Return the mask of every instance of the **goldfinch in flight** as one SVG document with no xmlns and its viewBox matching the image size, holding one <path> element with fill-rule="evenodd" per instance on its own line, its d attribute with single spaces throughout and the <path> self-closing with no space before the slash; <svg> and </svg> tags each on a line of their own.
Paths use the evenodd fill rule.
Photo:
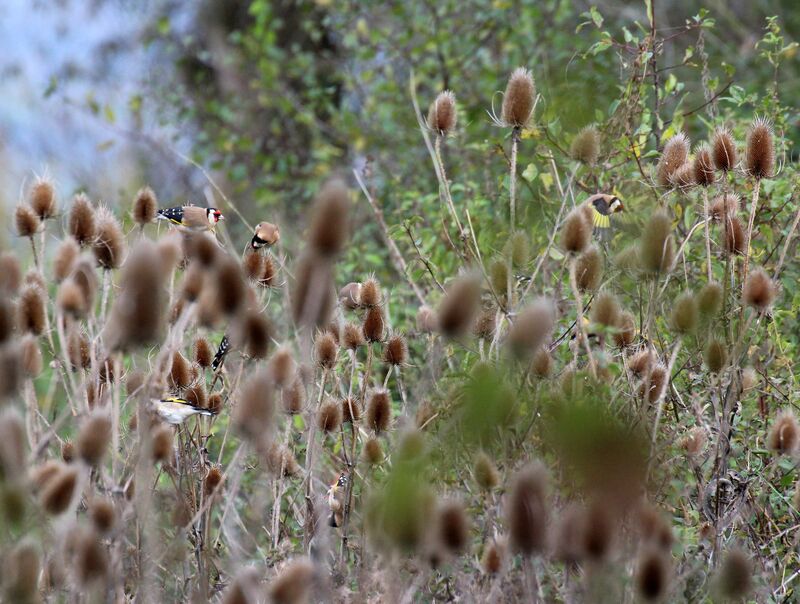
<svg viewBox="0 0 800 604">
<path fill-rule="evenodd" d="M 161 220 L 166 220 L 173 224 L 194 230 L 200 230 L 213 229 L 219 221 L 225 218 L 217 208 L 204 208 L 190 205 L 185 206 L 160 209 L 157 213 L 157 218 Z"/>
<path fill-rule="evenodd" d="M 624 207 L 620 199 L 614 195 L 608 194 L 595 194 L 588 198 L 585 204 L 591 214 L 592 222 L 593 226 L 600 231 L 601 236 L 607 232 L 611 225 L 611 215 L 623 211 Z"/>
<path fill-rule="evenodd" d="M 160 417 L 168 423 L 175 425 L 181 424 L 188 418 L 197 414 L 209 416 L 216 415 L 210 410 L 201 408 L 191 404 L 187 400 L 175 397 L 170 397 L 164 399 L 152 401 L 155 410 Z"/>
<path fill-rule="evenodd" d="M 271 247 L 280 240 L 280 232 L 278 226 L 268 222 L 261 222 L 256 225 L 254 234 L 251 243 L 253 249 L 267 248 Z"/>
</svg>

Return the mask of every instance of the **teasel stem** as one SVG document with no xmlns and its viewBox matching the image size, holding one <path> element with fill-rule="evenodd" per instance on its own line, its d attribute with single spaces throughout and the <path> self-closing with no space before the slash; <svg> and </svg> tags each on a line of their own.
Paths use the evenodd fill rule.
<svg viewBox="0 0 800 604">
<path fill-rule="evenodd" d="M 711 253 L 710 240 L 710 229 L 709 222 L 710 220 L 708 212 L 708 196 L 706 187 L 702 187 L 703 203 L 704 209 L 705 239 L 707 262 L 707 278 L 708 282 L 711 282 L 712 278 Z"/>
<path fill-rule="evenodd" d="M 32 252 L 36 269 L 41 272 L 40 262 L 39 260 L 39 256 L 36 245 L 34 235 L 31 235 L 29 238 L 32 250 Z"/>
<path fill-rule="evenodd" d="M 663 411 L 664 400 L 667 392 L 671 386 L 671 377 L 673 368 L 678 354 L 682 345 L 682 340 L 679 339 L 675 344 L 667 367 L 665 383 L 660 393 L 656 405 L 656 416 L 654 420 L 651 442 L 651 453 L 648 468 L 648 477 L 653 463 L 655 446 L 660 422 Z"/>
<path fill-rule="evenodd" d="M 576 327 L 578 331 L 579 337 L 583 342 L 587 354 L 590 371 L 593 377 L 597 376 L 596 366 L 585 331 L 583 323 L 583 306 L 582 297 L 578 289 L 576 276 L 577 264 L 578 259 L 576 257 L 571 260 L 569 272 L 570 282 L 576 305 Z M 575 354 L 577 358 L 577 350 Z"/>
<path fill-rule="evenodd" d="M 745 250 L 744 259 L 744 263 L 741 281 L 742 287 L 746 281 L 748 273 L 750 256 L 750 247 L 755 217 L 759 199 L 761 179 L 755 179 L 751 204 L 751 208 L 746 236 L 744 246 Z M 742 306 L 742 314 L 744 311 L 744 306 Z"/>
<path fill-rule="evenodd" d="M 434 152 L 438 168 L 437 172 L 439 176 L 441 190 L 448 206 L 448 208 L 457 226 L 460 241 L 462 246 L 466 246 L 467 239 L 463 227 L 457 214 L 453 203 L 447 176 L 441 153 L 441 142 L 443 137 L 437 134 L 434 141 Z"/>
<path fill-rule="evenodd" d="M 328 369 L 323 369 L 322 377 L 318 395 L 317 402 L 309 417 L 309 428 L 307 442 L 305 465 L 306 473 L 305 498 L 306 502 L 306 515 L 304 525 L 304 550 L 309 551 L 311 540 L 313 536 L 314 512 L 314 499 L 313 470 L 312 466 L 315 449 L 315 439 L 317 422 L 314 421 L 317 413 L 322 402 L 328 375 Z"/>
<path fill-rule="evenodd" d="M 109 269 L 104 269 L 103 274 L 102 295 L 101 299 L 100 316 L 101 320 L 105 320 L 110 284 L 110 273 Z"/>
<path fill-rule="evenodd" d="M 509 235 L 513 232 L 516 222 L 516 177 L 518 153 L 518 147 L 520 131 L 519 127 L 512 128 L 511 141 L 510 173 L 509 178 L 509 197 L 510 219 L 510 226 Z"/>
<path fill-rule="evenodd" d="M 283 493 L 284 495 L 284 474 L 286 467 L 286 457 L 282 453 L 280 471 L 276 479 L 275 499 L 273 505 L 272 530 L 272 538 L 273 548 L 277 547 L 279 542 L 280 524 L 280 515 Z M 291 435 L 293 419 L 291 415 L 287 417 L 286 426 L 284 432 L 283 445 L 288 451 Z"/>
</svg>

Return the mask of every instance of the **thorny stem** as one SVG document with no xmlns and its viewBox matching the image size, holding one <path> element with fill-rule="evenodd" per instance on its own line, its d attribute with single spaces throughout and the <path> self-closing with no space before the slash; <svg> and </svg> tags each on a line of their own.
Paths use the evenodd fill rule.
<svg viewBox="0 0 800 604">
<path fill-rule="evenodd" d="M 310 415 L 306 453 L 305 466 L 307 474 L 306 477 L 305 496 L 306 504 L 306 516 L 304 526 L 304 549 L 308 551 L 314 532 L 314 496 L 313 473 L 312 465 L 315 446 L 316 423 L 314 420 L 319 409 L 324 395 L 328 374 L 328 370 L 323 368 L 323 373 L 316 405 Z"/>
<path fill-rule="evenodd" d="M 517 168 L 518 148 L 520 131 L 519 127 L 514 127 L 512 131 L 511 140 L 511 154 L 510 163 L 509 186 L 510 229 L 509 234 L 513 233 L 516 222 L 516 176 Z"/>
<path fill-rule="evenodd" d="M 708 210 L 708 195 L 706 187 L 703 187 L 702 190 L 704 209 L 705 240 L 707 263 L 707 279 L 710 283 L 712 279 L 711 250 L 710 243 L 709 211 Z"/>
<path fill-rule="evenodd" d="M 755 217 L 757 209 L 759 198 L 761 180 L 756 178 L 754 186 L 751 204 L 751 208 L 744 245 L 744 264 L 742 274 L 741 283 L 743 288 L 746 281 L 748 273 L 750 256 L 750 246 Z"/>
<path fill-rule="evenodd" d="M 576 305 L 576 327 L 578 331 L 578 337 L 583 342 L 588 358 L 588 362 L 592 376 L 596 377 L 597 373 L 596 366 L 586 334 L 583 322 L 583 304 L 582 297 L 578 289 L 576 276 L 577 262 L 577 257 L 571 260 L 570 265 L 570 282 Z"/>
</svg>

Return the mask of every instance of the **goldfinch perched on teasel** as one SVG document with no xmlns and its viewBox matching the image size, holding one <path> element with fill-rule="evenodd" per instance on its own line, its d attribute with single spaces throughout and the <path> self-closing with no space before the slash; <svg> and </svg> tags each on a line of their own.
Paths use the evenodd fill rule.
<svg viewBox="0 0 800 604">
<path fill-rule="evenodd" d="M 157 213 L 157 218 L 193 230 L 200 230 L 213 229 L 220 220 L 224 220 L 222 213 L 216 208 L 205 208 L 189 205 L 187 206 L 159 209 Z"/>
<path fill-rule="evenodd" d="M 280 240 L 280 232 L 278 226 L 268 222 L 261 222 L 256 225 L 254 234 L 251 243 L 253 249 L 259 249 L 265 247 L 271 247 Z"/>
<path fill-rule="evenodd" d="M 168 423 L 175 425 L 181 424 L 189 417 L 199 414 L 209 416 L 216 415 L 210 410 L 201 408 L 191 404 L 187 400 L 175 397 L 170 397 L 160 400 L 154 399 L 152 402 L 155 410 L 162 419 Z"/>
<path fill-rule="evenodd" d="M 611 225 L 611 215 L 623 211 L 625 207 L 617 196 L 610 194 L 596 194 L 589 197 L 585 203 L 587 210 L 587 214 L 591 215 L 591 221 L 594 227 L 599 230 L 601 236 L 607 233 Z"/>
<path fill-rule="evenodd" d="M 217 351 L 211 364 L 213 370 L 216 371 L 222 363 L 225 357 L 230 349 L 230 343 L 227 335 L 224 335 L 220 343 Z"/>
<path fill-rule="evenodd" d="M 329 520 L 329 526 L 335 528 L 341 526 L 343 515 L 343 504 L 342 500 L 343 490 L 347 485 L 348 479 L 346 472 L 342 472 L 330 487 L 327 492 L 328 503 L 331 513 Z"/>
</svg>

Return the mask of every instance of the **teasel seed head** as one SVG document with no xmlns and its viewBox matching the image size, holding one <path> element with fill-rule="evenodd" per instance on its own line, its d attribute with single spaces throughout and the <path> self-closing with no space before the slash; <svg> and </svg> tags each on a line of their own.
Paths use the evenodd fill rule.
<svg viewBox="0 0 800 604">
<path fill-rule="evenodd" d="M 392 405 L 389 393 L 386 389 L 379 389 L 374 391 L 369 395 L 366 410 L 366 420 L 367 426 L 377 434 L 389 430 L 392 419 Z"/>
<path fill-rule="evenodd" d="M 93 252 L 99 266 L 105 270 L 115 269 L 120 266 L 125 247 L 124 238 L 120 224 L 112 214 L 105 207 L 97 211 L 96 236 L 92 243 Z"/>
<path fill-rule="evenodd" d="M 727 218 L 733 218 L 737 216 L 740 209 L 740 199 L 736 194 L 727 193 L 716 197 L 709 206 L 709 216 L 713 222 L 720 223 Z"/>
<path fill-rule="evenodd" d="M 300 471 L 300 467 L 293 454 L 287 447 L 277 443 L 274 443 L 267 452 L 266 457 L 267 466 L 270 472 L 276 476 L 283 477 L 291 477 L 297 475 Z"/>
<path fill-rule="evenodd" d="M 370 343 L 375 342 L 381 342 L 384 336 L 385 324 L 381 307 L 372 307 L 367 309 L 362 328 L 365 340 Z"/>
<path fill-rule="evenodd" d="M 372 465 L 376 465 L 382 462 L 384 458 L 383 448 L 377 437 L 369 437 L 366 441 L 363 448 L 363 455 L 368 464 Z"/>
<path fill-rule="evenodd" d="M 309 244 L 314 251 L 324 257 L 339 255 L 349 236 L 350 192 L 343 181 L 339 179 L 334 179 L 329 181 L 322 187 L 315 200 L 312 212 L 312 217 L 308 237 Z"/>
<path fill-rule="evenodd" d="M 23 376 L 22 357 L 20 348 L 17 342 L 13 341 L 0 346 L 0 404 L 5 399 L 11 398 L 17 395 L 22 383 Z"/>
<path fill-rule="evenodd" d="M 751 366 L 747 366 L 742 369 L 741 372 L 742 387 L 743 391 L 747 391 L 755 387 L 759 383 L 760 379 L 757 371 Z"/>
<path fill-rule="evenodd" d="M 243 354 L 252 359 L 262 359 L 267 357 L 272 340 L 272 328 L 266 316 L 255 309 L 250 309 L 237 319 L 233 337 L 236 347 L 242 350 Z"/>
<path fill-rule="evenodd" d="M 597 162 L 600 151 L 600 133 L 595 125 L 591 124 L 583 128 L 577 133 L 572 142 L 570 149 L 570 154 L 572 158 L 592 167 Z"/>
<path fill-rule="evenodd" d="M 448 337 L 458 337 L 464 334 L 471 326 L 475 316 L 479 309 L 481 291 L 479 281 L 470 275 L 458 278 L 450 284 L 438 308 L 438 325 L 442 334 Z"/>
<path fill-rule="evenodd" d="M 667 369 L 665 365 L 658 363 L 651 370 L 648 378 L 642 385 L 642 393 L 645 399 L 651 404 L 655 404 L 662 395 L 666 387 L 668 379 Z"/>
<path fill-rule="evenodd" d="M 41 225 L 39 218 L 33 210 L 27 205 L 18 205 L 15 211 L 15 219 L 17 235 L 21 237 L 33 237 L 38 231 Z"/>
<path fill-rule="evenodd" d="M 59 283 L 65 280 L 71 273 L 75 263 L 80 253 L 80 248 L 75 239 L 71 237 L 66 237 L 60 244 L 57 249 L 55 256 L 53 268 L 53 273 L 56 280 Z"/>
<path fill-rule="evenodd" d="M 602 279 L 604 269 L 603 265 L 604 263 L 602 254 L 596 245 L 589 245 L 578 257 L 575 268 L 576 280 L 579 291 L 583 293 L 596 290 L 599 286 Z"/>
<path fill-rule="evenodd" d="M 282 404 L 284 412 L 293 415 L 301 413 L 305 405 L 306 399 L 306 391 L 301 377 L 296 377 L 289 385 L 283 388 L 282 393 Z"/>
<path fill-rule="evenodd" d="M 693 164 L 694 180 L 699 186 L 707 187 L 715 182 L 716 176 L 710 148 L 704 144 L 697 149 Z"/>
<path fill-rule="evenodd" d="M 323 369 L 333 369 L 336 365 L 338 353 L 338 346 L 334 337 L 328 332 L 320 332 L 315 341 L 315 354 L 317 365 Z"/>
<path fill-rule="evenodd" d="M 724 232 L 725 242 L 725 250 L 728 255 L 744 255 L 745 251 L 745 232 L 742 224 L 738 217 L 734 216 L 730 216 L 727 220 L 727 228 Z"/>
<path fill-rule="evenodd" d="M 508 82 L 503 98 L 501 114 L 501 121 L 506 127 L 521 128 L 527 127 L 531 119 L 535 102 L 536 91 L 532 75 L 528 69 L 519 66 L 512 74 Z"/>
<path fill-rule="evenodd" d="M 636 583 L 638 592 L 645 601 L 657 601 L 663 598 L 669 588 L 670 578 L 670 562 L 667 554 L 654 548 L 645 548 L 640 557 L 636 574 Z"/>
<path fill-rule="evenodd" d="M 208 410 L 215 414 L 219 414 L 223 410 L 224 400 L 223 395 L 219 392 L 214 392 L 209 395 L 208 400 Z"/>
<path fill-rule="evenodd" d="M 260 277 L 258 280 L 258 284 L 262 287 L 274 287 L 276 284 L 277 268 L 271 256 L 265 256 L 263 262 L 263 269 Z"/>
<path fill-rule="evenodd" d="M 25 471 L 27 440 L 23 421 L 18 412 L 12 407 L 7 407 L 0 414 L 0 477 L 10 483 L 16 478 L 23 475 Z"/>
<path fill-rule="evenodd" d="M 619 303 L 614 295 L 608 292 L 600 292 L 594 299 L 592 303 L 590 315 L 593 323 L 599 325 L 607 327 L 615 327 L 617 323 L 620 313 Z"/>
<path fill-rule="evenodd" d="M 625 348 L 632 345 L 636 332 L 636 321 L 634 316 L 631 312 L 626 310 L 620 313 L 615 324 L 617 330 L 613 337 L 615 345 L 619 348 Z"/>
<path fill-rule="evenodd" d="M 20 344 L 21 348 L 22 366 L 25 375 L 30 379 L 37 377 L 41 372 L 43 368 L 43 363 L 42 354 L 36 338 L 32 335 L 28 335 L 23 337 Z"/>
<path fill-rule="evenodd" d="M 437 315 L 429 306 L 423 305 L 418 310 L 416 320 L 417 329 L 422 333 L 431 334 L 437 332 L 439 328 L 438 323 Z"/>
<path fill-rule="evenodd" d="M 758 180 L 772 177 L 775 169 L 775 151 L 772 125 L 769 120 L 763 117 L 757 117 L 747 132 L 745 161 L 748 174 Z"/>
<path fill-rule="evenodd" d="M 8 296 L 16 294 L 21 284 L 22 276 L 19 260 L 15 254 L 11 252 L 2 252 L 0 255 L 0 294 Z"/>
<path fill-rule="evenodd" d="M 402 366 L 406 364 L 408 359 L 408 347 L 405 339 L 402 335 L 396 334 L 388 339 L 384 347 L 383 356 L 384 363 L 394 366 Z"/>
<path fill-rule="evenodd" d="M 444 502 L 439 506 L 438 513 L 439 540 L 441 545 L 446 551 L 456 555 L 462 552 L 469 545 L 470 527 L 470 523 L 463 505 L 461 502 L 454 500 Z"/>
<path fill-rule="evenodd" d="M 224 476 L 220 467 L 215 465 L 215 466 L 210 467 L 203 480 L 203 489 L 205 497 L 209 497 L 215 493 L 219 488 L 224 480 Z"/>
<path fill-rule="evenodd" d="M 554 361 L 552 356 L 549 351 L 547 346 L 541 346 L 534 354 L 531 363 L 530 370 L 532 375 L 537 378 L 542 379 L 548 378 L 552 374 L 554 366 Z"/>
<path fill-rule="evenodd" d="M 496 329 L 496 310 L 493 308 L 487 308 L 480 312 L 476 319 L 472 330 L 474 335 L 480 339 L 487 341 L 491 341 L 494 337 Z"/>
<path fill-rule="evenodd" d="M 151 447 L 152 457 L 154 462 L 159 462 L 166 465 L 171 465 L 174 457 L 173 442 L 174 437 L 172 429 L 169 425 L 163 424 L 156 424 L 151 431 Z"/>
<path fill-rule="evenodd" d="M 183 355 L 179 351 L 175 351 L 172 356 L 172 360 L 168 381 L 171 389 L 176 390 L 182 390 L 188 386 L 191 381 L 191 376 L 189 363 Z"/>
<path fill-rule="evenodd" d="M 220 253 L 219 246 L 213 236 L 205 233 L 190 233 L 185 235 L 183 240 L 184 248 L 184 254 L 187 259 L 196 261 L 199 266 L 206 269 L 213 267 Z"/>
<path fill-rule="evenodd" d="M 45 511 L 51 515 L 59 515 L 68 509 L 72 502 L 78 480 L 78 469 L 68 466 L 60 466 L 55 472 L 44 484 L 39 496 L 41 504 Z"/>
<path fill-rule="evenodd" d="M 359 302 L 361 307 L 369 308 L 380 305 L 382 302 L 382 293 L 379 284 L 375 278 L 370 278 L 361 284 L 359 291 Z"/>
<path fill-rule="evenodd" d="M 3 590 L 5 597 L 5 601 L 23 604 L 39 602 L 38 586 L 41 561 L 38 546 L 30 539 L 23 539 L 4 557 Z"/>
<path fill-rule="evenodd" d="M 317 414 L 317 419 L 319 430 L 326 433 L 334 433 L 338 431 L 342 423 L 342 411 L 340 403 L 332 399 L 327 399 L 320 407 Z"/>
<path fill-rule="evenodd" d="M 357 399 L 353 397 L 348 398 L 346 397 L 341 400 L 342 414 L 342 423 L 348 423 L 357 422 L 361 419 L 362 411 L 361 405 Z"/>
<path fill-rule="evenodd" d="M 233 416 L 233 424 L 240 433 L 253 444 L 260 444 L 267 436 L 272 426 L 274 410 L 274 382 L 268 369 L 259 369 L 240 387 L 238 399 Z"/>
<path fill-rule="evenodd" d="M 98 497 L 91 500 L 88 507 L 89 515 L 93 525 L 98 533 L 105 535 L 112 532 L 116 523 L 116 511 L 113 502 L 110 498 Z"/>
<path fill-rule="evenodd" d="M 346 323 L 342 328 L 342 334 L 341 336 L 343 344 L 346 349 L 354 351 L 365 342 L 363 333 L 361 329 L 358 325 L 351 323 Z"/>
<path fill-rule="evenodd" d="M 728 356 L 726 347 L 723 343 L 716 339 L 711 339 L 706 346 L 704 353 L 704 361 L 709 371 L 713 373 L 718 373 L 724 369 L 726 365 Z"/>
<path fill-rule="evenodd" d="M 246 298 L 247 288 L 240 265 L 234 258 L 226 255 L 218 260 L 214 274 L 214 284 L 216 292 L 216 302 L 221 312 L 228 317 L 232 317 L 243 307 Z"/>
<path fill-rule="evenodd" d="M 488 268 L 489 278 L 493 289 L 498 298 L 504 299 L 507 294 L 508 281 L 509 277 L 509 266 L 507 260 L 500 257 L 493 258 Z"/>
<path fill-rule="evenodd" d="M 315 576 L 315 570 L 313 564 L 305 557 L 294 559 L 287 564 L 270 584 L 268 590 L 271 600 L 275 604 L 301 604 L 307 601 Z"/>
<path fill-rule="evenodd" d="M 777 415 L 772 425 L 768 435 L 767 442 L 768 448 L 779 454 L 784 454 L 793 455 L 800 447 L 800 426 L 792 409 L 786 409 Z"/>
<path fill-rule="evenodd" d="M 547 498 L 547 481 L 546 472 L 543 466 L 537 462 L 519 471 L 515 477 L 506 504 L 506 511 L 509 530 L 510 544 L 514 550 L 525 555 L 531 555 L 542 552 L 546 546 L 547 536 L 548 505 Z"/>
<path fill-rule="evenodd" d="M 334 305 L 332 269 L 329 260 L 315 253 L 306 251 L 301 257 L 296 266 L 290 294 L 293 318 L 296 324 L 305 326 L 322 327 L 328 323 Z"/>
<path fill-rule="evenodd" d="M 206 338 L 198 335 L 194 342 L 195 361 L 201 368 L 205 369 L 211 366 L 214 354 L 210 344 Z"/>
<path fill-rule="evenodd" d="M 710 281 L 698 292 L 696 298 L 701 319 L 706 322 L 710 321 L 717 316 L 722 307 L 722 300 L 723 292 L 722 285 L 716 281 Z"/>
<path fill-rule="evenodd" d="M 101 462 L 106 453 L 111 441 L 111 431 L 112 429 L 110 417 L 105 412 L 93 412 L 84 422 L 80 429 L 76 443 L 79 456 L 89 465 L 96 466 Z"/>
<path fill-rule="evenodd" d="M 480 451 L 475 458 L 473 469 L 473 475 L 478 486 L 485 491 L 490 491 L 494 489 L 499 485 L 500 479 L 499 473 L 493 461 L 485 452 Z"/>
<path fill-rule="evenodd" d="M 653 547 L 666 554 L 670 552 L 674 542 L 674 538 L 669 521 L 659 509 L 643 501 L 638 507 L 636 517 L 638 524 L 639 535 L 643 544 L 649 547 Z"/>
<path fill-rule="evenodd" d="M 289 384 L 293 378 L 297 367 L 290 350 L 286 347 L 282 347 L 274 352 L 268 363 L 268 369 L 270 377 L 279 388 L 282 388 Z"/>
<path fill-rule="evenodd" d="M 686 453 L 689 457 L 697 457 L 703 450 L 708 440 L 708 436 L 706 430 L 700 426 L 696 426 L 687 431 L 687 433 L 679 440 L 679 445 Z"/>
<path fill-rule="evenodd" d="M 750 558 L 742 549 L 733 548 L 724 555 L 721 567 L 716 578 L 717 587 L 723 597 L 730 601 L 741 601 L 749 595 L 752 589 L 754 567 Z"/>
<path fill-rule="evenodd" d="M 150 187 L 144 187 L 138 191 L 134 199 L 133 208 L 133 218 L 136 223 L 142 227 L 155 220 L 158 207 L 158 202 L 155 194 Z"/>
<path fill-rule="evenodd" d="M 672 186 L 683 191 L 685 191 L 696 185 L 694 167 L 692 163 L 687 161 L 672 173 L 670 177 L 670 182 Z"/>
<path fill-rule="evenodd" d="M 257 281 L 262 278 L 264 270 L 264 264 L 265 256 L 263 256 L 257 252 L 247 252 L 243 261 L 243 268 L 246 275 L 251 281 Z"/>
<path fill-rule="evenodd" d="M 555 322 L 555 311 L 551 301 L 545 298 L 539 298 L 530 305 L 520 310 L 509 330 L 507 341 L 510 350 L 517 358 L 531 358 L 550 337 Z"/>
<path fill-rule="evenodd" d="M 689 139 L 683 132 L 679 132 L 669 139 L 665 145 L 662 153 L 656 168 L 656 173 L 658 184 L 663 187 L 668 187 L 672 186 L 672 177 L 677 170 L 687 163 L 689 152 Z"/>
<path fill-rule="evenodd" d="M 561 228 L 561 240 L 563 249 L 568 253 L 579 254 L 585 251 L 591 242 L 592 230 L 592 224 L 587 219 L 585 214 L 580 208 L 576 208 L 569 213 L 565 219 Z"/>
<path fill-rule="evenodd" d="M 87 336 L 79 329 L 75 328 L 70 331 L 68 338 L 68 355 L 71 366 L 74 370 L 81 369 L 89 369 L 91 362 L 91 352 L 90 343 Z"/>
<path fill-rule="evenodd" d="M 30 189 L 28 197 L 29 204 L 40 220 L 44 221 L 55 216 L 56 212 L 56 199 L 55 190 L 52 181 L 46 178 L 37 178 Z"/>
<path fill-rule="evenodd" d="M 674 302 L 671 314 L 671 325 L 673 330 L 680 335 L 687 335 L 694 332 L 699 322 L 699 307 L 694 295 L 690 292 L 685 292 L 678 297 Z"/>
<path fill-rule="evenodd" d="M 71 441 L 64 441 L 61 445 L 61 454 L 62 460 L 66 463 L 70 463 L 74 461 L 76 457 L 76 453 L 74 443 Z"/>
<path fill-rule="evenodd" d="M 774 301 L 777 293 L 775 283 L 761 267 L 752 269 L 748 274 L 744 286 L 742 295 L 744 303 L 754 308 L 758 311 L 763 311 L 769 308 Z"/>
<path fill-rule="evenodd" d="M 650 218 L 646 225 L 640 241 L 640 251 L 642 268 L 649 273 L 663 273 L 670 269 L 674 256 L 674 247 L 672 235 L 672 222 L 667 213 L 662 210 L 657 210 Z"/>
<path fill-rule="evenodd" d="M 98 534 L 93 530 L 80 526 L 76 526 L 68 537 L 73 553 L 72 559 L 74 566 L 74 572 L 79 584 L 85 588 L 98 583 L 108 575 L 109 555 Z"/>
<path fill-rule="evenodd" d="M 729 130 L 725 128 L 718 128 L 713 135 L 712 146 L 713 161 L 716 168 L 723 172 L 727 172 L 732 171 L 735 166 L 737 157 L 736 146 Z"/>
<path fill-rule="evenodd" d="M 446 136 L 454 131 L 457 121 L 456 99 L 453 92 L 446 90 L 438 95 L 430 107 L 427 118 L 427 127 L 441 136 Z"/>
<path fill-rule="evenodd" d="M 68 230 L 71 236 L 83 247 L 91 244 L 95 236 L 95 210 L 88 197 L 84 193 L 80 193 L 75 196 L 69 213 Z"/>
<path fill-rule="evenodd" d="M 39 287 L 35 285 L 27 285 L 22 290 L 20 294 L 17 308 L 18 310 L 18 322 L 20 330 L 25 333 L 30 333 L 37 336 L 42 334 L 45 330 L 46 322 L 45 292 Z"/>
<path fill-rule="evenodd" d="M 505 543 L 501 541 L 493 540 L 485 545 L 481 559 L 481 567 L 484 574 L 489 575 L 497 575 L 502 571 L 505 565 L 506 555 L 506 550 Z"/>
</svg>

